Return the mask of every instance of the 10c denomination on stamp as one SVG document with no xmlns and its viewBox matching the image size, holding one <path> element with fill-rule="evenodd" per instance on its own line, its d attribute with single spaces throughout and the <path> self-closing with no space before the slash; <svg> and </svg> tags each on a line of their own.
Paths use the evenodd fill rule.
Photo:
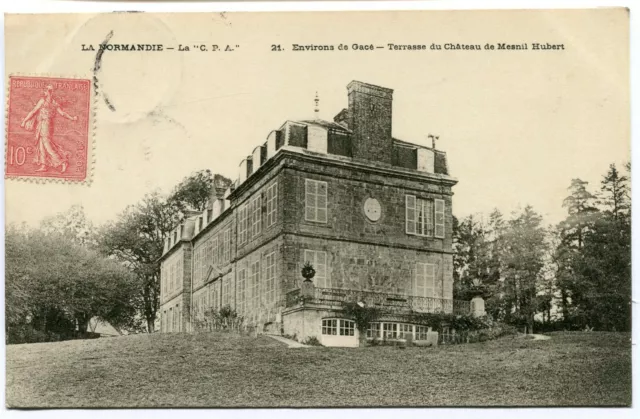
<svg viewBox="0 0 640 419">
<path fill-rule="evenodd" d="M 91 80 L 69 78 L 10 76 L 7 122 L 6 165 L 5 173 L 8 178 L 48 178 L 75 181 L 86 181 L 90 165 L 91 123 Z"/>
</svg>

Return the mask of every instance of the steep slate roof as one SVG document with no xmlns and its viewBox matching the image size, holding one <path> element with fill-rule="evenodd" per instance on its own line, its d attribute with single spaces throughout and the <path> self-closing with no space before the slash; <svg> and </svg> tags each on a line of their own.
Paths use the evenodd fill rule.
<svg viewBox="0 0 640 419">
<path fill-rule="evenodd" d="M 439 150 L 434 150 L 434 171 L 435 173 L 448 175 L 448 168 L 446 158 L 446 152 Z M 395 138 L 393 138 L 394 143 L 405 146 L 433 150 L 432 148 L 409 142 Z"/>
<path fill-rule="evenodd" d="M 332 129 L 342 131 L 347 133 L 351 133 L 351 131 L 342 125 L 335 122 L 325 121 L 327 120 L 316 119 L 318 120 L 308 120 L 294 121 L 300 123 L 320 126 L 328 129 Z"/>
</svg>

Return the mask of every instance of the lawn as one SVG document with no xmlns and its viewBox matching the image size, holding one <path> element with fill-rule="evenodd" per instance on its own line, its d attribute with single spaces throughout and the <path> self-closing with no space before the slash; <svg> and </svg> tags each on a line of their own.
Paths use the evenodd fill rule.
<svg viewBox="0 0 640 419">
<path fill-rule="evenodd" d="M 539 341 L 510 337 L 489 342 L 431 348 L 370 347 L 353 349 L 316 347 L 291 349 L 266 336 L 244 337 L 226 334 L 156 334 L 89 340 L 7 346 L 7 405 L 11 407 L 246 407 L 287 406 L 542 406 L 546 405 L 627 406 L 631 404 L 631 347 L 629 334 L 565 332 L 551 334 L 551 340 Z"/>
</svg>

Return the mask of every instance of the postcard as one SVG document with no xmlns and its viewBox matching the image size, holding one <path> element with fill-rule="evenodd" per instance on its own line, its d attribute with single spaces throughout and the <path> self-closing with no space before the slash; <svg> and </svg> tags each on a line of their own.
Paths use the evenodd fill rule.
<svg viewBox="0 0 640 419">
<path fill-rule="evenodd" d="M 6 403 L 8 408 L 353 407 L 470 407 L 631 406 L 631 170 L 629 10 L 621 8 L 561 10 L 508 10 L 198 13 L 7 14 L 5 20 Z"/>
</svg>

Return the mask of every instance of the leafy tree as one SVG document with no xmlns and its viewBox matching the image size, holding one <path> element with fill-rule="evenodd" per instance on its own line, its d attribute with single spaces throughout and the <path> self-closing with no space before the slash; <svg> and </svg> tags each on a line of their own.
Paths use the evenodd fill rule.
<svg viewBox="0 0 640 419">
<path fill-rule="evenodd" d="M 534 211 L 531 206 L 526 206 L 523 211 L 508 222 L 508 227 L 503 236 L 504 243 L 503 264 L 503 271 L 508 307 L 506 311 L 506 317 L 509 322 L 513 322 L 526 324 L 530 332 L 533 328 L 534 316 L 538 307 L 537 295 L 547 246 L 545 230 L 542 226 L 542 217 Z"/>
<path fill-rule="evenodd" d="M 456 299 L 469 300 L 478 293 L 488 297 L 491 293 L 499 276 L 499 270 L 495 263 L 493 251 L 493 243 L 488 236 L 488 228 L 471 215 L 460 221 L 454 231 L 454 269 L 455 273 L 454 284 L 454 295 Z"/>
<path fill-rule="evenodd" d="M 209 169 L 195 172 L 183 179 L 173 190 L 167 200 L 168 204 L 174 207 L 180 214 L 185 214 L 189 211 L 195 211 L 202 212 L 206 207 L 207 203 L 210 199 L 213 191 L 223 192 L 231 183 L 230 179 L 218 174 L 213 175 Z"/>
<path fill-rule="evenodd" d="M 138 278 L 140 286 L 138 309 L 141 316 L 145 319 L 147 331 L 153 332 L 159 304 L 160 290 L 160 266 L 159 259 L 162 254 L 165 237 L 192 211 L 203 211 L 212 195 L 213 188 L 220 193 L 230 185 L 230 180 L 218 174 L 214 175 L 208 170 L 203 170 L 194 173 L 187 177 L 175 187 L 167 199 L 157 192 L 146 195 L 140 203 L 130 206 L 118 216 L 117 220 L 105 226 L 99 233 L 99 245 L 102 252 L 116 258 L 127 266 Z"/>
<path fill-rule="evenodd" d="M 494 210 L 490 216 L 488 222 L 482 222 L 473 216 L 467 217 L 460 222 L 454 221 L 454 299 L 468 300 L 480 293 L 486 301 L 486 309 L 489 314 L 496 319 L 504 317 L 503 283 L 500 276 L 501 266 L 502 236 L 504 232 L 504 223 L 502 215 L 498 210 Z"/>
<path fill-rule="evenodd" d="M 40 222 L 40 228 L 44 233 L 53 234 L 53 233 L 62 235 L 68 240 L 76 244 L 90 246 L 95 245 L 95 236 L 96 230 L 90 220 L 88 220 L 84 212 L 84 208 L 80 205 L 75 205 L 65 212 L 59 213 L 53 216 L 47 217 Z"/>
<path fill-rule="evenodd" d="M 628 177 L 620 174 L 613 163 L 601 182 L 600 203 L 604 210 L 585 235 L 583 248 L 573 257 L 571 265 L 574 275 L 574 281 L 570 283 L 571 289 L 572 301 L 577 319 L 580 323 L 602 330 L 630 330 L 631 310 L 631 224 Z"/>
<path fill-rule="evenodd" d="M 127 324 L 135 312 L 133 301 L 136 291 L 136 284 L 130 272 L 115 261 L 104 258 L 93 250 L 72 241 L 64 234 L 53 232 L 45 232 L 40 229 L 20 229 L 12 226 L 7 229 L 6 279 L 7 299 L 6 303 L 7 319 L 7 337 L 15 337 L 14 330 L 28 327 L 46 334 L 55 334 L 62 338 L 73 337 L 77 325 L 79 333 L 85 333 L 87 324 L 92 317 L 98 317 L 116 327 Z"/>
<path fill-rule="evenodd" d="M 622 175 L 612 163 L 602 179 L 598 203 L 602 209 L 601 213 L 593 206 L 594 196 L 584 190 L 578 190 L 577 195 L 583 197 L 583 205 L 570 207 L 570 212 L 567 220 L 559 225 L 558 232 L 560 239 L 554 253 L 554 261 L 557 267 L 556 274 L 556 281 L 561 291 L 564 321 L 571 327 L 581 327 L 588 326 L 603 330 L 630 330 L 631 268 L 631 226 L 628 176 Z"/>
<path fill-rule="evenodd" d="M 177 216 L 174 208 L 166 203 L 158 193 L 151 193 L 144 197 L 142 201 L 136 205 L 129 206 L 124 212 L 119 215 L 118 220 L 106 225 L 99 234 L 99 242 L 101 250 L 106 254 L 119 260 L 135 274 L 139 282 L 139 295 L 137 301 L 137 307 L 147 324 L 147 329 L 150 333 L 154 331 L 156 315 L 159 306 L 160 284 L 160 265 L 158 261 L 162 254 L 164 239 L 174 227 L 177 221 Z"/>
</svg>

